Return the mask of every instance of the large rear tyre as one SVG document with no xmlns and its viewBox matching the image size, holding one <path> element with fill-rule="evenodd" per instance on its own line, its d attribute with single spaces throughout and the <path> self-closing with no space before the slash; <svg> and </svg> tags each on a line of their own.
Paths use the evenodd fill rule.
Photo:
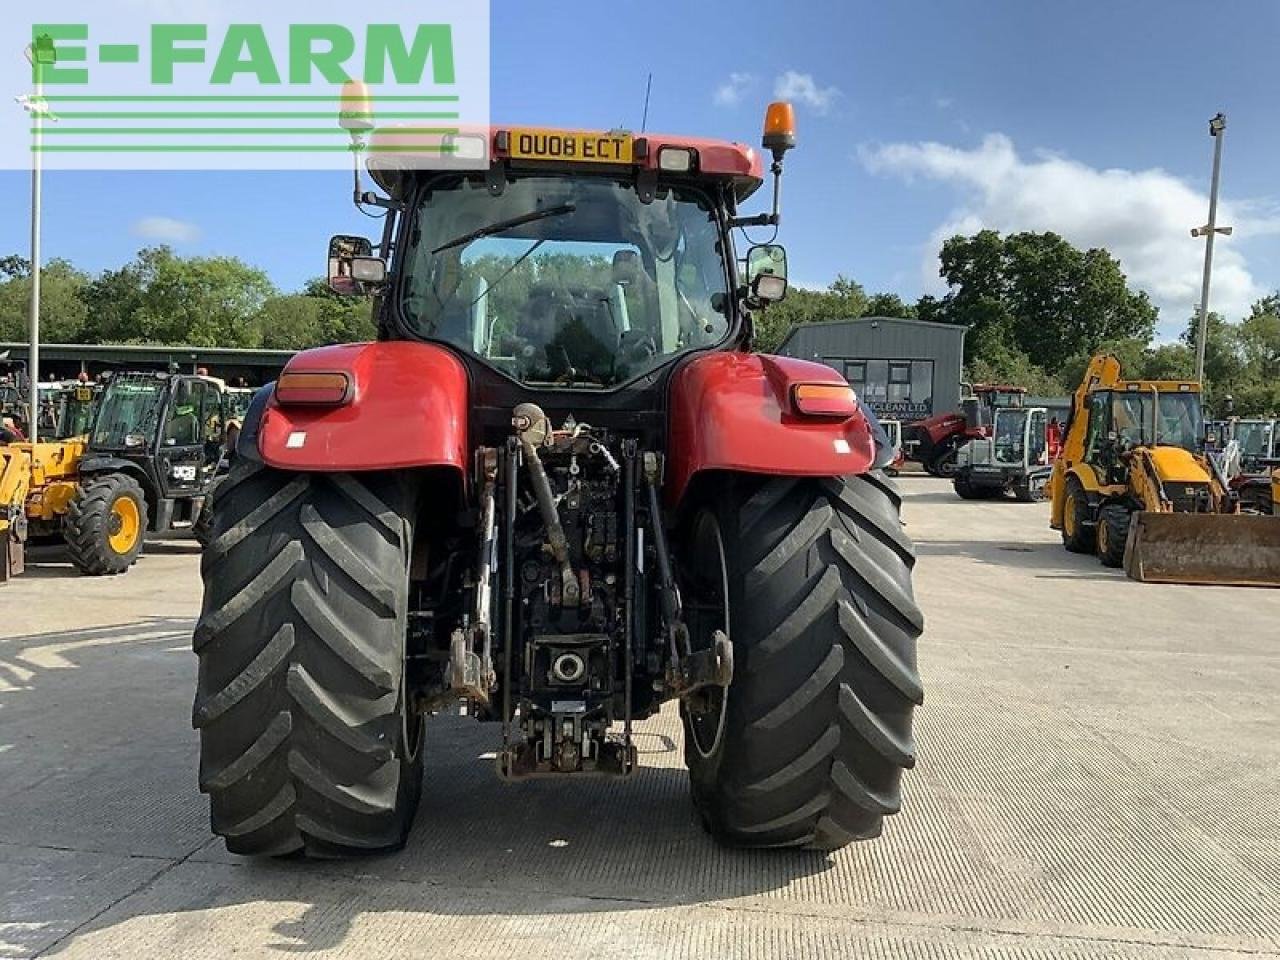
<svg viewBox="0 0 1280 960">
<path fill-rule="evenodd" d="M 201 732 L 200 789 L 210 796 L 212 829 L 234 854 L 281 855 L 302 851 L 318 857 L 346 856 L 399 847 L 406 841 L 421 792 L 423 717 L 407 694 L 404 682 L 408 575 L 414 493 L 398 474 L 289 474 L 241 459 L 217 489 L 211 542 L 203 554 L 204 606 L 193 640 L 200 664 L 192 724 Z"/>
<path fill-rule="evenodd" d="M 899 522 L 899 498 L 891 482 L 878 473 L 844 479 L 734 479 L 699 514 L 693 529 L 713 521 L 716 537 L 701 537 L 721 549 L 729 603 L 726 622 L 734 653 L 734 677 L 722 703 L 723 717 L 704 715 L 696 725 L 686 709 L 686 756 L 696 805 L 707 828 L 720 840 L 733 846 L 770 847 L 801 846 L 828 851 L 881 834 L 883 817 L 899 811 L 901 773 L 915 763 L 911 714 L 924 698 L 916 667 L 916 644 L 924 623 L 910 586 L 915 553 Z M 703 568 L 715 554 L 690 548 L 693 536 L 686 538 L 689 560 Z"/>
<path fill-rule="evenodd" d="M 83 574 L 95 576 L 120 574 L 128 570 L 142 552 L 147 522 L 146 502 L 142 488 L 134 478 L 121 474 L 85 479 L 69 502 L 65 519 L 64 536 L 72 563 Z"/>
<path fill-rule="evenodd" d="M 1130 510 L 1122 504 L 1109 504 L 1102 507 L 1097 528 L 1097 554 L 1102 565 L 1111 568 L 1120 568 L 1123 564 L 1131 516 Z"/>
<path fill-rule="evenodd" d="M 1083 486 L 1073 475 L 1067 479 L 1061 531 L 1063 544 L 1067 551 L 1075 553 L 1094 553 L 1096 541 L 1095 525 L 1090 522 L 1088 502 Z"/>
</svg>

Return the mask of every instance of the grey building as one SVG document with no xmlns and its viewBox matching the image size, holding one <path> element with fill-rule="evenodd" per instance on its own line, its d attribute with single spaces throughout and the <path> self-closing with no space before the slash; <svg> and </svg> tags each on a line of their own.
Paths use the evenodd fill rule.
<svg viewBox="0 0 1280 960">
<path fill-rule="evenodd" d="M 842 373 L 878 417 L 907 422 L 960 409 L 965 327 L 911 319 L 871 317 L 821 322 L 793 326 L 779 348 L 778 354 L 821 362 Z"/>
<path fill-rule="evenodd" d="M 250 386 L 259 386 L 275 379 L 294 351 L 155 345 L 66 344 L 47 343 L 41 346 L 41 379 L 74 379 L 82 370 L 92 376 L 107 370 L 166 370 L 172 366 L 189 373 L 201 368 L 231 383 L 243 378 Z M 28 361 L 29 345 L 23 342 L 0 343 L 0 355 L 8 352 L 13 360 Z"/>
</svg>

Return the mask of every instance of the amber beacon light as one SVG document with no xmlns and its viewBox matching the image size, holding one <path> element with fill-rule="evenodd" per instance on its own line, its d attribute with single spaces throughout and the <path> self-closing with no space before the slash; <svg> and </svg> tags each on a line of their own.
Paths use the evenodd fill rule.
<svg viewBox="0 0 1280 960">
<path fill-rule="evenodd" d="M 775 160 L 780 162 L 784 154 L 796 146 L 796 131 L 794 107 L 789 102 L 774 102 L 769 105 L 766 111 L 763 138 L 763 147 L 771 151 Z"/>
<path fill-rule="evenodd" d="M 777 226 L 780 221 L 781 185 L 784 157 L 796 144 L 795 108 L 789 102 L 778 101 L 770 104 L 766 110 L 762 141 L 762 146 L 772 154 L 773 161 L 770 168 L 773 179 L 773 196 L 771 212 L 750 217 L 735 218 L 731 224 L 736 227 L 765 226 Z"/>
</svg>

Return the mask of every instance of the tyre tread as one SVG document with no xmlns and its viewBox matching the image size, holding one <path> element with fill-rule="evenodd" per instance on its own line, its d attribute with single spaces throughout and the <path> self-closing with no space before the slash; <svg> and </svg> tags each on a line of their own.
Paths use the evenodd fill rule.
<svg viewBox="0 0 1280 960">
<path fill-rule="evenodd" d="M 731 535 L 727 544 L 734 616 L 735 672 L 723 746 L 708 758 L 687 751 L 696 800 L 710 829 L 726 842 L 739 846 L 835 848 L 880 834 L 883 819 L 901 807 L 900 775 L 915 763 L 916 748 L 911 731 L 912 712 L 925 698 L 914 655 L 925 622 L 910 588 L 915 553 L 899 521 L 900 498 L 889 480 L 875 474 L 835 479 L 784 478 L 761 480 L 757 489 L 718 491 L 711 503 Z"/>
<path fill-rule="evenodd" d="M 414 501 L 411 486 L 387 475 L 294 475 L 241 459 L 216 491 L 212 542 L 203 559 L 205 603 L 192 640 L 201 664 L 192 721 L 201 736 L 201 790 L 210 796 L 212 826 L 233 853 L 273 856 L 296 852 L 327 858 L 362 854 L 403 844 L 420 792 L 421 756 L 407 757 L 401 737 L 403 701 L 401 689 L 410 527 L 405 517 Z"/>
</svg>

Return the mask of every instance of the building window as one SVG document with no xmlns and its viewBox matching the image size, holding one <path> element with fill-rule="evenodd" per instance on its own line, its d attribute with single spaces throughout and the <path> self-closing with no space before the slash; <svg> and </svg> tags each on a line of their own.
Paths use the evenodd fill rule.
<svg viewBox="0 0 1280 960">
<path fill-rule="evenodd" d="M 891 403 L 897 403 L 910 402 L 912 398 L 911 362 L 889 362 L 888 369 L 887 401 Z"/>
<path fill-rule="evenodd" d="M 843 365 L 844 375 L 863 401 L 879 416 L 886 419 L 915 420 L 933 415 L 933 387 L 934 361 L 905 359 L 868 359 L 864 360 L 844 360 Z"/>
</svg>

